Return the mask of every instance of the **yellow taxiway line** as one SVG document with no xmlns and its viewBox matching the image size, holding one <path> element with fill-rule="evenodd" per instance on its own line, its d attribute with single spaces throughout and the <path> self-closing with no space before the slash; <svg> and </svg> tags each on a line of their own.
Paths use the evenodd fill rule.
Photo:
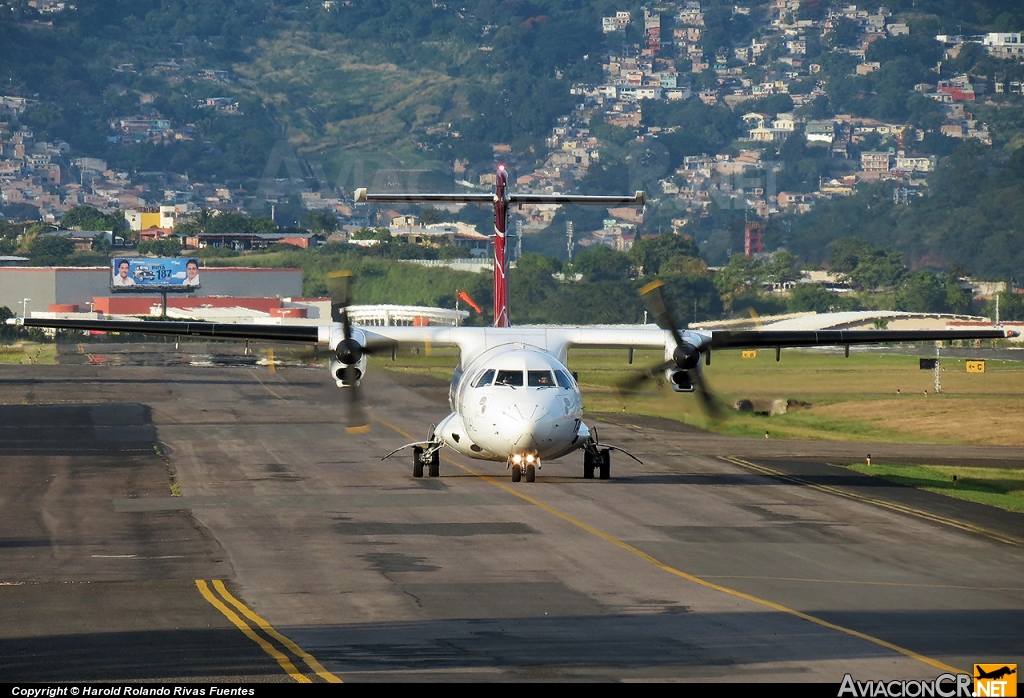
<svg viewBox="0 0 1024 698">
<path fill-rule="evenodd" d="M 297 669 L 291 658 L 265 637 L 260 632 L 279 643 L 295 657 L 302 660 L 315 674 L 328 683 L 342 683 L 341 679 L 328 671 L 311 655 L 303 650 L 294 642 L 278 632 L 265 620 L 232 595 L 221 580 L 212 580 L 213 589 L 254 625 L 251 625 L 228 607 L 213 591 L 205 580 L 195 580 L 196 585 L 201 595 L 244 634 L 275 660 L 292 679 L 300 683 L 313 683 L 312 679 Z"/>
<path fill-rule="evenodd" d="M 573 517 L 510 486 L 492 477 L 481 473 L 444 455 L 445 460 L 468 473 L 480 478 L 516 497 L 558 518 L 627 552 L 667 573 L 693 583 L 812 623 L 877 645 L 946 672 L 957 673 L 967 673 L 939 661 L 873 636 L 825 620 L 780 604 L 711 582 L 668 565 L 649 554 L 619 539 Z M 375 416 L 379 422 L 411 441 L 415 438 L 399 427 Z"/>
<path fill-rule="evenodd" d="M 823 492 L 880 507 L 990 538 L 1013 546 L 1024 546 L 1024 539 L 1019 538 L 969 523 L 895 503 L 859 494 L 839 488 L 815 483 L 771 468 L 734 457 L 720 457 L 724 461 L 762 474 Z"/>
</svg>

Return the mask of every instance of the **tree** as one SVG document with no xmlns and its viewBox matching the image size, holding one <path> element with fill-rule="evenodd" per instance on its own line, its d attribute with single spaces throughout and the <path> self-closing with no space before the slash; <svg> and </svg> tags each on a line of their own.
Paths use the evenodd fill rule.
<svg viewBox="0 0 1024 698">
<path fill-rule="evenodd" d="M 669 233 L 665 233 L 656 237 L 644 238 L 634 243 L 629 253 L 630 258 L 638 269 L 642 271 L 644 275 L 656 275 L 660 272 L 662 265 L 675 257 L 698 257 L 699 251 L 695 242 L 688 237 Z"/>
<path fill-rule="evenodd" d="M 194 237 L 204 232 L 202 226 L 196 221 L 187 220 L 182 222 L 176 223 L 175 228 L 175 233 L 183 237 Z"/>
<path fill-rule="evenodd" d="M 111 247 L 110 239 L 103 233 L 98 233 L 92 238 L 91 248 L 93 251 L 106 253 L 110 251 Z"/>
<path fill-rule="evenodd" d="M 572 267 L 589 281 L 599 281 L 622 280 L 629 278 L 631 267 L 630 259 L 626 254 L 612 249 L 604 245 L 597 246 L 579 251 Z"/>
<path fill-rule="evenodd" d="M 795 281 L 799 276 L 796 270 L 796 257 L 786 251 L 779 251 L 773 255 L 770 262 L 766 264 L 764 276 L 765 280 L 774 284 L 783 284 Z"/>
<path fill-rule="evenodd" d="M 821 313 L 832 312 L 840 308 L 841 303 L 839 295 L 818 284 L 799 284 L 791 291 L 788 302 L 789 309 L 794 312 L 816 312 Z"/>
<path fill-rule="evenodd" d="M 861 30 L 857 22 L 846 17 L 840 17 L 838 21 L 834 25 L 832 30 L 823 37 L 823 43 L 828 47 L 833 49 L 840 48 L 851 48 L 856 46 L 860 40 Z"/>
<path fill-rule="evenodd" d="M 997 292 L 999 308 L 999 321 L 1024 321 L 1024 297 L 1018 294 L 1009 292 Z M 996 319 L 996 298 L 994 297 L 986 304 L 983 312 L 988 317 Z"/>
<path fill-rule="evenodd" d="M 303 222 L 311 231 L 319 233 L 329 233 L 338 230 L 338 220 L 336 215 L 332 213 L 324 211 L 315 210 L 313 211 L 308 211 L 303 218 Z"/>
<path fill-rule="evenodd" d="M 28 335 L 24 327 L 7 325 L 5 320 L 15 317 L 15 315 L 8 306 L 0 306 L 0 339 L 5 340 L 11 340 L 23 338 Z"/>
<path fill-rule="evenodd" d="M 743 293 L 749 289 L 755 289 L 764 280 L 766 271 L 764 263 L 760 260 L 753 258 L 749 258 L 742 254 L 734 254 L 726 266 L 719 270 L 714 277 L 715 286 L 723 296 L 730 296 Z"/>
<path fill-rule="evenodd" d="M 69 237 L 62 235 L 39 235 L 31 242 L 30 257 L 39 264 L 49 266 L 66 261 L 74 251 L 74 244 Z"/>
<path fill-rule="evenodd" d="M 907 276 L 897 290 L 895 299 L 896 309 L 905 311 L 930 313 L 965 312 L 969 309 L 969 297 L 950 277 L 925 270 L 921 270 Z"/>
<path fill-rule="evenodd" d="M 535 253 L 524 253 L 509 274 L 509 285 L 514 295 L 510 304 L 514 307 L 517 316 L 529 321 L 544 319 L 544 307 L 549 296 L 554 294 L 558 285 L 552 275 L 560 270 L 559 262 Z"/>
<path fill-rule="evenodd" d="M 65 213 L 60 220 L 61 227 L 65 229 L 92 230 L 104 230 L 108 229 L 108 223 L 107 216 L 97 209 L 92 207 L 83 205 L 74 207 Z"/>
<path fill-rule="evenodd" d="M 901 253 L 893 251 L 887 251 L 875 248 L 865 241 L 857 238 L 842 238 L 834 244 L 829 264 L 831 270 L 845 274 L 856 287 L 865 290 L 896 286 L 905 274 L 906 270 Z"/>
<path fill-rule="evenodd" d="M 159 257 L 175 257 L 179 255 L 182 249 L 182 243 L 181 238 L 174 236 L 170 236 L 161 240 L 150 241 L 146 241 L 139 243 L 137 250 L 140 255 L 153 255 Z"/>
<path fill-rule="evenodd" d="M 438 209 L 432 206 L 424 206 L 420 212 L 420 220 L 423 225 L 432 225 L 441 222 L 440 213 Z"/>
<path fill-rule="evenodd" d="M 215 216 L 211 216 L 207 222 L 205 232 L 214 234 L 249 233 L 263 234 L 277 232 L 277 226 L 269 217 L 259 217 L 251 218 L 240 213 L 226 212 Z"/>
</svg>

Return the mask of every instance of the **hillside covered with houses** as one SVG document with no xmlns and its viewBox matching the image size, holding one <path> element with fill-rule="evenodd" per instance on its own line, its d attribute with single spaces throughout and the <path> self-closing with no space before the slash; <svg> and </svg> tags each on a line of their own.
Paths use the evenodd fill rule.
<svg viewBox="0 0 1024 698">
<path fill-rule="evenodd" d="M 355 185 L 439 189 L 490 187 L 495 161 L 507 164 L 519 190 L 626 193 L 645 188 L 651 201 L 644 211 L 525 207 L 515 213 L 522 248 L 558 257 L 599 244 L 624 253 L 643 237 L 673 234 L 692 238 L 708 264 L 725 264 L 733 254 L 764 255 L 784 248 L 811 265 L 827 261 L 834 240 L 853 235 L 902 252 L 911 268 L 968 263 L 977 273 L 1010 276 L 1020 273 L 1016 253 L 993 255 L 991 238 L 1014 239 L 1015 210 L 979 222 L 985 183 L 1013 192 L 1017 181 L 1001 175 L 1024 134 L 1024 14 L 1006 2 L 961 2 L 955 12 L 943 2 L 897 2 L 884 6 L 808 0 L 733 3 L 689 0 L 654 3 L 472 3 L 462 8 L 386 2 L 374 9 L 339 1 L 304 7 L 268 0 L 258 3 L 206 3 L 206 24 L 189 14 L 144 52 L 132 44 L 101 51 L 102 65 L 69 66 L 59 56 L 28 55 L 0 89 L 0 212 L 6 219 L 56 222 L 77 206 L 134 216 L 157 215 L 148 240 L 221 212 L 295 228 L 312 225 L 339 240 L 364 227 L 385 226 L 402 216 L 487 230 L 486 216 L 474 210 L 427 211 L 378 209 L 351 202 Z M 144 25 L 163 17 L 157 3 L 111 3 L 105 15 L 66 2 L 0 2 L 0 31 L 10 52 L 27 36 L 83 36 L 99 27 Z M 397 91 L 370 104 L 358 85 L 301 105 L 273 96 L 320 89 L 299 76 L 312 46 L 332 40 L 343 42 L 347 57 L 377 46 Z M 969 253 L 958 250 L 965 233 L 942 236 L 924 220 L 955 204 L 978 240 Z M 357 45 L 357 29 L 384 29 L 404 10 L 411 12 L 400 46 L 383 49 L 379 35 Z M 439 73 L 426 68 L 435 37 L 444 30 L 452 35 Z M 861 206 L 860 227 L 822 224 Z M 276 52 L 272 71 L 256 72 L 286 40 L 294 53 L 290 64 Z M 384 131 L 401 112 L 401 136 Z M 53 76 L 30 82 L 48 64 Z"/>
</svg>

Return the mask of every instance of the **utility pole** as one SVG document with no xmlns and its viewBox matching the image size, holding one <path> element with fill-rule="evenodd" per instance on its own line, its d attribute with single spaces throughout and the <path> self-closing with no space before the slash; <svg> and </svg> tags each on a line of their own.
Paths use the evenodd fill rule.
<svg viewBox="0 0 1024 698">
<path fill-rule="evenodd" d="M 940 349 L 942 345 L 942 341 L 935 341 L 935 352 L 936 358 L 934 372 L 934 393 L 939 394 L 941 390 L 940 373 Z"/>
<path fill-rule="evenodd" d="M 516 253 L 515 257 L 517 261 L 521 258 L 522 252 L 523 226 L 523 221 L 521 218 L 517 220 L 516 229 Z"/>
<path fill-rule="evenodd" d="M 568 261 L 572 262 L 573 249 L 574 245 L 573 243 L 574 225 L 573 221 L 569 221 L 566 223 L 567 241 L 567 257 Z"/>
</svg>

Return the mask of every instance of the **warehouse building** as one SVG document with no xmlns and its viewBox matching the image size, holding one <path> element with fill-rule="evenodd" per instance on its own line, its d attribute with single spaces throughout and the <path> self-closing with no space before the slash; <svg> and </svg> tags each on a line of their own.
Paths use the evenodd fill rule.
<svg viewBox="0 0 1024 698">
<path fill-rule="evenodd" d="M 160 304 L 161 294 L 113 294 L 110 289 L 111 272 L 109 267 L 0 267 L 0 306 L 6 306 L 17 314 L 50 311 L 50 306 L 76 306 L 82 311 L 88 312 L 102 307 L 104 303 L 132 303 Z M 202 285 L 195 291 L 177 296 L 183 299 L 226 297 L 251 298 L 302 297 L 303 273 L 301 269 L 270 269 L 223 267 L 203 267 L 202 272 Z M 176 295 L 168 294 L 168 304 L 173 305 Z"/>
</svg>

